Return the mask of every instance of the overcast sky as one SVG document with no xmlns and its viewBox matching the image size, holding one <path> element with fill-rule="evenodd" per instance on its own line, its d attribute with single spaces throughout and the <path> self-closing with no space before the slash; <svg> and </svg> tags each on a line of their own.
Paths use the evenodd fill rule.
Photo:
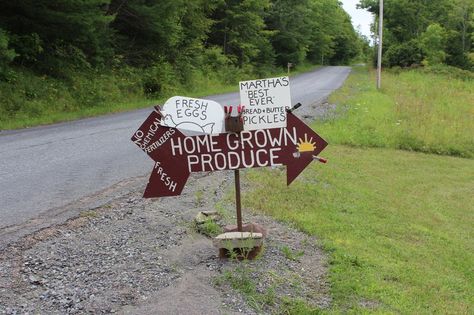
<svg viewBox="0 0 474 315">
<path fill-rule="evenodd" d="M 370 38 L 370 25 L 373 20 L 373 16 L 368 11 L 364 10 L 356 9 L 356 4 L 359 3 L 359 0 L 340 0 L 343 4 L 344 9 L 351 15 L 353 27 L 356 28 L 360 25 L 360 30 L 362 34 Z"/>
</svg>

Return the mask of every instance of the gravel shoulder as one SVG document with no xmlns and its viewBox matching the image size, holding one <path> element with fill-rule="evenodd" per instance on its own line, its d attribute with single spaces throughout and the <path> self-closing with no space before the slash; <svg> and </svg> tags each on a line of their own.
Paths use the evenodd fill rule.
<svg viewBox="0 0 474 315">
<path fill-rule="evenodd" d="M 84 313 L 155 314 L 236 314 L 281 313 L 283 307 L 292 301 L 302 301 L 317 308 L 327 308 L 331 302 L 327 277 L 327 259 L 317 240 L 272 219 L 244 208 L 244 220 L 262 224 L 269 232 L 262 255 L 254 261 L 243 262 L 220 260 L 210 238 L 198 233 L 193 224 L 193 219 L 199 211 L 220 209 L 224 215 L 224 223 L 235 223 L 234 209 L 229 197 L 233 184 L 232 172 L 214 172 L 192 176 L 181 196 L 150 200 L 141 198 L 147 179 L 142 177 L 140 185 L 128 185 L 127 193 L 111 199 L 100 206 L 80 210 L 74 218 L 23 236 L 0 249 L 0 314 L 80 314 Z M 308 121 L 328 109 L 329 105 L 323 104 L 300 110 L 298 114 Z M 251 288 L 241 288 L 242 280 Z"/>
</svg>

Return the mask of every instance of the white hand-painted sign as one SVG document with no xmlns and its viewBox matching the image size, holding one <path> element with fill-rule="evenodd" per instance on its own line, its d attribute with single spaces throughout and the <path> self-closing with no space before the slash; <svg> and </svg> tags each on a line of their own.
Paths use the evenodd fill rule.
<svg viewBox="0 0 474 315">
<path fill-rule="evenodd" d="M 161 111 L 163 116 L 162 121 L 162 125 L 179 129 L 185 132 L 190 131 L 195 133 L 210 134 L 218 134 L 223 132 L 224 114 L 222 106 L 215 101 L 178 96 L 174 96 L 166 101 Z"/>
<path fill-rule="evenodd" d="M 243 113 L 244 130 L 252 130 L 274 128 L 282 128 L 286 127 L 286 109 L 291 108 L 291 102 L 289 76 L 272 78 L 239 82 L 240 92 L 240 97 L 241 105 L 245 106 Z"/>
</svg>

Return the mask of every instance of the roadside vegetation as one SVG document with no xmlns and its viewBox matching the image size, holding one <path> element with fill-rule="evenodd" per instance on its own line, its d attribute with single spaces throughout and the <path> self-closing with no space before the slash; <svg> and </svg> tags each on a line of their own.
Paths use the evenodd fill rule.
<svg viewBox="0 0 474 315">
<path fill-rule="evenodd" d="M 409 67 L 413 65 L 435 66 L 440 64 L 444 64 L 466 70 L 474 71 L 474 2 L 470 0 L 389 0 L 384 5 L 384 31 L 383 42 L 384 50 L 382 62 L 384 67 Z M 376 18 L 373 23 L 377 24 L 379 11 L 379 0 L 359 0 L 359 6 L 374 14 Z"/>
<path fill-rule="evenodd" d="M 364 67 L 353 67 L 353 72 L 342 89 L 330 98 L 330 102 L 338 104 L 337 110 L 314 126 L 325 136 L 330 143 L 367 147 L 382 147 L 474 158 L 474 97 L 474 75 L 470 72 L 448 67 L 440 67 L 433 69 L 413 70 L 407 71 L 394 69 L 383 73 L 382 91 L 377 91 L 375 84 L 375 71 L 369 71 Z"/>
<path fill-rule="evenodd" d="M 258 169 L 246 173 L 252 189 L 244 194 L 244 206 L 273 216 L 320 238 L 322 247 L 330 254 L 330 278 L 333 306 L 326 313 L 335 313 L 470 314 L 474 308 L 472 297 L 474 293 L 472 267 L 474 263 L 473 229 L 474 223 L 474 177 L 472 108 L 473 82 L 467 78 L 461 79 L 429 70 L 396 71 L 383 74 L 383 88 L 380 92 L 373 88 L 375 81 L 372 73 L 363 68 L 355 68 L 345 86 L 334 94 L 330 101 L 337 103 L 337 109 L 328 118 L 314 122 L 313 128 L 330 143 L 322 155 L 330 160 L 328 164 L 312 163 L 289 188 L 285 186 L 285 170 Z M 410 151 L 430 152 L 430 154 Z"/>
<path fill-rule="evenodd" d="M 18 128 L 146 106 L 179 94 L 202 96 L 234 89 L 239 80 L 270 76 L 286 71 L 289 62 L 293 69 L 307 69 L 308 64 L 343 64 L 367 50 L 369 44 L 353 29 L 348 15 L 337 0 L 304 0 L 295 2 L 275 0 L 249 1 L 186 1 L 182 0 L 124 1 L 120 0 L 56 1 L 41 0 L 37 1 L 0 1 L 0 129 Z"/>
<path fill-rule="evenodd" d="M 3 100 L 0 106 L 8 107 L 10 112 L 0 116 L 0 129 L 14 129 L 71 120 L 136 109 L 158 104 L 162 104 L 170 97 L 176 95 L 183 95 L 191 97 L 203 97 L 203 96 L 236 91 L 238 87 L 238 80 L 251 79 L 255 76 L 242 73 L 238 76 L 225 78 L 223 73 L 211 71 L 207 72 L 195 71 L 192 80 L 193 84 L 175 85 L 171 82 L 163 88 L 160 93 L 149 95 L 143 91 L 143 70 L 128 68 L 113 73 L 105 74 L 92 73 L 89 77 L 84 74 L 75 74 L 70 83 L 66 83 L 59 79 L 46 76 L 37 76 L 27 72 L 16 73 L 17 77 L 13 82 L 7 83 L 0 82 L 0 90 Z M 291 70 L 291 75 L 317 68 L 316 66 L 306 62 Z M 270 75 L 286 75 L 286 72 L 275 69 Z M 72 88 L 68 85 L 72 84 Z"/>
</svg>

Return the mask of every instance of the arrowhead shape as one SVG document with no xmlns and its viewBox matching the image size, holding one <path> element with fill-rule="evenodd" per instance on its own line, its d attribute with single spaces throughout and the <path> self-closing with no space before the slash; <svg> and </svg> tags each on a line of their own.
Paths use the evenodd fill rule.
<svg viewBox="0 0 474 315">
<path fill-rule="evenodd" d="M 180 195 L 186 183 L 189 176 L 189 172 L 183 170 L 178 167 L 173 167 L 173 165 L 165 165 L 160 162 L 156 162 L 152 172 L 148 183 L 144 193 L 144 198 L 149 198 L 171 196 L 176 196 Z"/>
<path fill-rule="evenodd" d="M 327 142 L 323 139 L 314 131 L 292 113 L 287 113 L 287 129 L 296 128 L 296 132 L 298 140 L 297 144 L 293 150 L 290 149 L 286 157 L 285 165 L 287 165 L 287 185 L 290 185 L 303 170 L 310 164 L 313 159 L 313 155 L 317 155 L 327 146 Z"/>
<path fill-rule="evenodd" d="M 155 134 L 158 129 L 159 129 L 161 120 L 161 114 L 156 110 L 152 112 L 133 135 L 131 139 L 137 146 L 141 149 L 146 152 L 146 148 L 150 145 L 151 139 Z"/>
<path fill-rule="evenodd" d="M 144 151 L 149 156 L 155 161 L 154 167 L 144 194 L 145 198 L 172 196 L 180 195 L 190 174 L 187 168 L 186 156 L 171 156 L 172 152 L 170 143 L 172 139 L 176 140 L 185 137 L 180 131 L 175 128 L 166 127 L 161 125 L 161 115 L 158 111 L 153 111 L 132 137 L 132 141 Z"/>
</svg>

